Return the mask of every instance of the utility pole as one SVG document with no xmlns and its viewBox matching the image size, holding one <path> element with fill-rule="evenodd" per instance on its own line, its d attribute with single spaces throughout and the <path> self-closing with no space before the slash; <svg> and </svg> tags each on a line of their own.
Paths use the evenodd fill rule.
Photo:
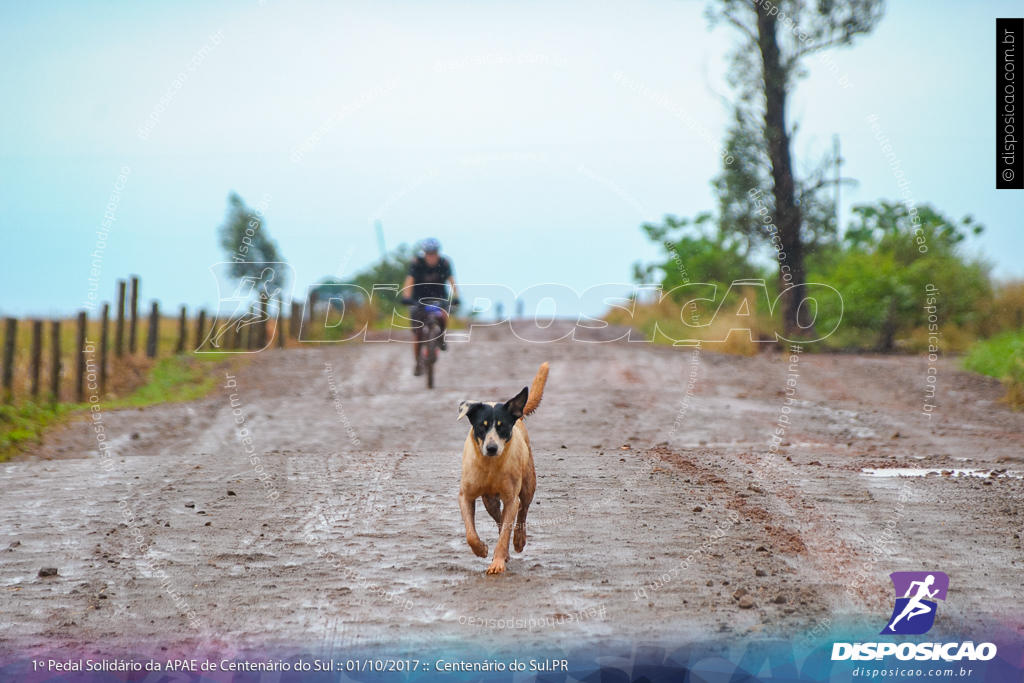
<svg viewBox="0 0 1024 683">
<path fill-rule="evenodd" d="M 845 160 L 841 157 L 840 148 L 840 139 L 838 134 L 834 134 L 833 138 L 834 148 L 835 181 L 835 221 L 837 232 L 841 231 L 840 222 L 840 166 Z"/>
<path fill-rule="evenodd" d="M 387 257 L 387 254 L 382 224 L 380 220 L 376 220 L 374 224 L 379 248 L 381 255 L 382 261 L 386 261 Z"/>
</svg>

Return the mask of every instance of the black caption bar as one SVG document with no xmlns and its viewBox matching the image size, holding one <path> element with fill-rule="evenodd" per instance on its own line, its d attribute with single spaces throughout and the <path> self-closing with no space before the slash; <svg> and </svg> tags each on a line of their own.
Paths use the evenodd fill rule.
<svg viewBox="0 0 1024 683">
<path fill-rule="evenodd" d="M 996 111 L 997 115 L 996 136 L 996 189 L 1024 189 L 1024 150 L 1022 146 L 1024 135 L 1022 128 L 1022 106 L 1016 102 L 1016 87 L 1021 83 L 1016 74 L 1021 73 L 1024 51 L 1024 18 L 996 18 Z"/>
</svg>

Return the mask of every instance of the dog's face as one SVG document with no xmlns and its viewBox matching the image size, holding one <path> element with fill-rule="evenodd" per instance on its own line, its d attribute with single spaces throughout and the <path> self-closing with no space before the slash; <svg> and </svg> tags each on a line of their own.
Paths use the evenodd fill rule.
<svg viewBox="0 0 1024 683">
<path fill-rule="evenodd" d="M 504 403 L 462 401 L 460 405 L 459 419 L 467 416 L 472 426 L 472 436 L 480 452 L 487 457 L 497 457 L 503 454 L 512 436 L 513 428 L 517 420 L 522 417 L 529 393 L 525 387 L 516 397 Z"/>
</svg>

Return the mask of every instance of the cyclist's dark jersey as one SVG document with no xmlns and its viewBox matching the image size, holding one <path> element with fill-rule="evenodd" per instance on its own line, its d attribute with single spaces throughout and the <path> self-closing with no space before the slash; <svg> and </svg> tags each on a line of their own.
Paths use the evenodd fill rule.
<svg viewBox="0 0 1024 683">
<path fill-rule="evenodd" d="M 440 300 L 448 300 L 448 294 L 446 284 L 447 280 L 453 276 L 451 265 L 447 258 L 441 256 L 436 266 L 431 266 L 421 257 L 417 257 L 411 262 L 408 274 L 413 278 L 412 298 L 418 301 L 438 305 Z"/>
</svg>

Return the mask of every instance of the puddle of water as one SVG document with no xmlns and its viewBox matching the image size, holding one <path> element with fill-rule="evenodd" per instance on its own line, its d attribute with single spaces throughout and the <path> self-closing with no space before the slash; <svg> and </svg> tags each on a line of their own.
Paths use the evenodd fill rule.
<svg viewBox="0 0 1024 683">
<path fill-rule="evenodd" d="M 952 472 L 952 476 L 970 476 L 980 478 L 989 478 L 991 470 L 967 469 L 935 469 L 913 468 L 864 468 L 860 471 L 867 476 L 884 477 L 923 477 L 929 474 L 941 474 L 945 472 Z M 1014 472 L 1006 472 L 996 477 L 1005 477 L 1022 478 L 1022 475 Z"/>
</svg>

